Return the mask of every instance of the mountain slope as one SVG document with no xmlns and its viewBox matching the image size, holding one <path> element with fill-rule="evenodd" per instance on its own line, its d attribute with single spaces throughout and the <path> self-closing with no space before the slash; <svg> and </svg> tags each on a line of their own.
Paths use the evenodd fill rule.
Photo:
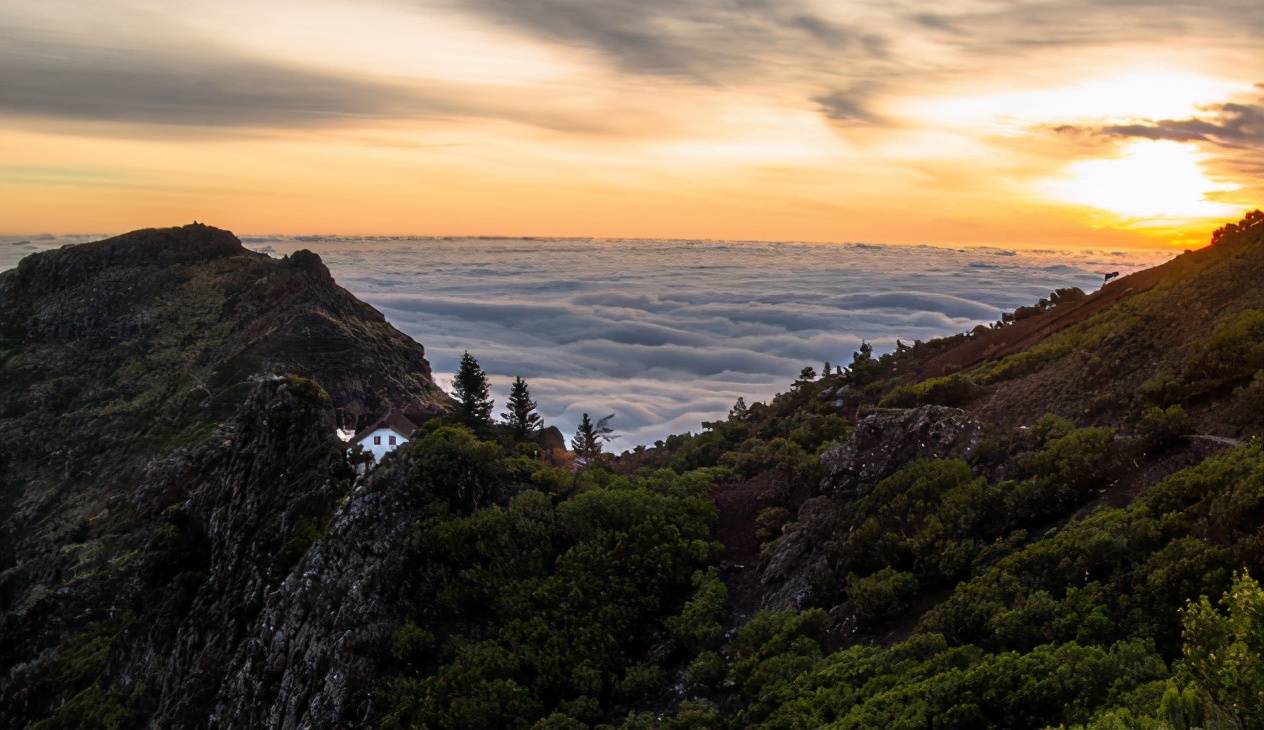
<svg viewBox="0 0 1264 730">
<path fill-rule="evenodd" d="M 0 678 L 0 725 L 36 717 L 83 688 L 76 669 L 58 667 L 55 647 L 116 645 L 119 656 L 132 653 L 136 624 L 153 620 L 161 632 L 175 631 L 179 607 L 238 616 L 195 640 L 220 663 L 233 655 L 265 586 L 279 581 L 325 525 L 352 482 L 334 426 L 350 427 L 390 406 L 438 414 L 449 401 L 433 383 L 422 347 L 389 325 L 381 314 L 336 285 L 317 256 L 302 250 L 280 261 L 248 251 L 228 232 L 196 224 L 175 229 L 154 229 L 31 256 L 0 276 L 0 644 L 0 665 L 20 673 Z M 198 671 L 177 665 L 159 672 L 160 657 L 186 640 L 180 633 L 143 641 L 150 693 L 166 682 L 180 683 L 160 695 L 164 707 L 197 683 Z M 278 420 L 284 412 L 307 408 L 268 443 L 239 442 L 246 423 Z M 201 605 L 202 580 L 211 580 L 220 609 Z M 206 703 L 186 698 L 189 716 L 205 719 Z M 243 562 L 263 562 L 258 577 L 240 569 Z M 274 372 L 317 378 L 320 386 L 292 376 L 272 382 Z M 218 544 L 224 530 L 235 533 L 231 547 Z M 291 554 L 278 564 L 272 554 L 288 545 Z M 206 449 L 227 449 L 212 466 Z M 281 383 L 286 394 L 260 395 Z M 237 508 L 219 503 L 241 498 Z"/>
<path fill-rule="evenodd" d="M 1009 326 L 985 332 L 919 365 L 922 376 L 961 372 L 987 388 L 985 394 L 964 406 L 989 422 L 1017 425 L 1049 412 L 1078 420 L 1112 424 L 1129 421 L 1142 406 L 1183 403 L 1203 432 L 1231 436 L 1251 432 L 1258 424 L 1249 412 L 1228 412 L 1222 406 L 1236 387 L 1248 385 L 1259 363 L 1247 363 L 1252 312 L 1264 310 L 1264 292 L 1258 275 L 1264 268 L 1264 225 L 1256 222 L 1221 238 L 1216 245 L 1188 252 L 1164 264 L 1111 282 L 1090 297 Z M 1236 344 L 1216 335 L 1241 337 Z"/>
<path fill-rule="evenodd" d="M 332 429 L 340 416 L 385 403 L 441 408 L 417 349 L 334 286 L 313 255 L 275 261 L 247 253 L 213 228 L 148 233 L 0 275 L 0 292 L 12 306 L 3 322 L 3 495 L 8 504 L 0 634 L 0 725 L 51 727 L 791 728 L 1257 727 L 1264 724 L 1255 695 L 1264 672 L 1264 592 L 1238 571 L 1264 572 L 1264 450 L 1244 440 L 1264 429 L 1264 242 L 1256 225 L 1241 225 L 1209 248 L 1011 324 L 907 347 L 879 358 L 860 350 L 846 373 L 795 381 L 787 392 L 652 448 L 571 471 L 549 465 L 536 444 L 495 426 L 436 417 L 366 476 L 357 476 Z M 349 374 L 345 365 L 363 360 L 385 373 L 381 386 Z M 1187 601 L 1229 592 L 1232 623 L 1210 603 L 1186 610 Z"/>
</svg>

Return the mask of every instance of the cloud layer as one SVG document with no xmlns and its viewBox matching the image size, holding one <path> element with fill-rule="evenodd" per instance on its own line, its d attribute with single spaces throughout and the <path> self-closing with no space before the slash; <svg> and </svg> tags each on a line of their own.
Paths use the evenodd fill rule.
<svg viewBox="0 0 1264 730">
<path fill-rule="evenodd" d="M 624 437 L 615 446 L 626 449 L 722 416 L 738 396 L 757 401 L 785 388 L 803 366 L 846 362 L 863 339 L 885 352 L 900 338 L 907 342 L 958 332 L 998 317 L 1001 310 L 1033 302 L 1058 286 L 1096 287 L 1105 271 L 1128 270 L 1166 257 L 1160 253 L 1018 251 L 988 248 L 962 250 L 922 246 L 824 245 L 755 242 L 477 239 L 305 239 L 253 238 L 246 245 L 280 254 L 307 246 L 321 254 L 341 284 L 383 311 L 391 322 L 423 343 L 437 374 L 450 375 L 465 348 L 491 373 L 498 405 L 515 374 L 528 379 L 546 420 L 570 433 L 582 413 L 617 413 L 614 423 Z"/>
<path fill-rule="evenodd" d="M 1104 271 L 1131 271 L 1168 258 L 1164 252 L 1053 251 L 842 244 L 562 239 L 356 238 L 310 237 L 245 237 L 247 247 L 276 256 L 306 247 L 319 252 L 340 284 L 383 311 L 393 324 L 423 344 L 438 378 L 446 387 L 463 351 L 469 349 L 491 375 L 499 413 L 514 375 L 527 378 L 546 420 L 570 434 L 583 413 L 615 413 L 619 449 L 648 444 L 671 433 L 697 431 L 701 422 L 722 417 L 739 395 L 751 403 L 785 389 L 804 365 L 845 364 L 863 339 L 882 352 L 892 349 L 897 338 L 908 342 L 961 332 L 1064 286 L 1097 287 Z M 39 236 L 0 240 L 0 270 L 12 267 L 24 255 L 95 237 Z"/>
</svg>

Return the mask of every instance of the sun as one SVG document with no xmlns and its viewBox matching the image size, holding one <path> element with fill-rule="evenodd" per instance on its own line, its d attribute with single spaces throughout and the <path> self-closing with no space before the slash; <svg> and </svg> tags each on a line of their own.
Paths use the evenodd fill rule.
<svg viewBox="0 0 1264 730">
<path fill-rule="evenodd" d="M 1162 226 L 1229 217 L 1239 212 L 1238 207 L 1212 199 L 1215 194 L 1237 190 L 1240 186 L 1211 179 L 1204 173 L 1200 152 L 1190 145 L 1170 141 L 1138 140 L 1125 146 L 1118 157 L 1077 161 L 1068 165 L 1059 176 L 1042 181 L 1038 186 L 1041 194 L 1057 201 L 1103 210 L 1125 219 L 1125 223 L 1141 227 L 1149 225 Z"/>
</svg>

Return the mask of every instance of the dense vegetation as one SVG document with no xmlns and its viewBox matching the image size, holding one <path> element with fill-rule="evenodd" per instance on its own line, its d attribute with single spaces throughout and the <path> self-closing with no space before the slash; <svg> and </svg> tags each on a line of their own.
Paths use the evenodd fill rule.
<svg viewBox="0 0 1264 730">
<path fill-rule="evenodd" d="M 796 525 L 804 502 L 820 499 L 826 453 L 877 407 L 964 406 L 1099 349 L 1109 352 L 1149 333 L 1147 312 L 1173 293 L 1162 287 L 1078 322 L 1023 351 L 958 372 L 926 376 L 919 367 L 970 336 L 900 347 L 879 358 L 865 345 L 844 369 L 806 367 L 791 389 L 765 403 L 737 403 L 727 419 L 571 473 L 531 464 L 506 445 L 490 460 L 507 490 L 494 506 L 468 514 L 445 507 L 417 529 L 418 592 L 412 617 L 397 634 L 391 727 L 862 728 L 1250 728 L 1264 725 L 1264 593 L 1251 577 L 1264 563 L 1264 452 L 1258 444 L 1197 451 L 1185 437 L 1209 423 L 1208 402 L 1226 403 L 1237 413 L 1264 389 L 1264 307 L 1225 312 L 1195 337 L 1199 346 L 1163 359 L 1125 396 L 1115 394 L 1117 361 L 1094 361 L 1102 386 L 1078 397 L 1110 421 L 1045 415 L 1014 427 L 990 427 L 969 457 L 917 458 L 844 501 L 824 545 L 828 602 L 792 610 L 738 609 L 748 585 L 726 585 L 711 494 L 757 493 L 758 511 L 749 517 L 765 562 Z M 1003 320 L 1001 327 L 1078 304 L 1086 297 L 1069 289 Z M 410 448 L 418 456 L 442 428 Z"/>
<path fill-rule="evenodd" d="M 1264 452 L 1257 446 L 1234 449 L 1172 474 L 1126 508 L 1103 508 L 1035 536 L 1027 532 L 1084 503 L 1108 475 L 1118 447 L 1111 431 L 1049 418 L 984 457 L 1008 465 L 1013 478 L 993 482 L 960 459 L 914 461 L 853 503 L 857 528 L 839 543 L 835 560 L 848 574 L 849 621 L 865 625 L 905 614 L 911 603 L 945 589 L 949 592 L 914 619 L 908 638 L 886 646 L 843 640 L 838 618 L 818 609 L 761 612 L 736 625 L 715 569 L 711 489 L 742 474 L 771 469 L 793 481 L 822 441 L 847 429 L 810 412 L 755 422 L 749 410 L 658 450 L 674 468 L 644 465 L 625 475 L 600 466 L 573 473 L 541 465 L 458 428 L 434 426 L 399 456 L 423 465 L 416 487 L 434 499 L 432 516 L 416 526 L 413 613 L 393 639 L 397 669 L 387 727 L 687 727 L 994 728 L 1086 725 L 1094 727 L 1252 727 L 1264 640 L 1258 585 L 1233 572 L 1264 560 Z M 759 411 L 814 402 L 815 383 L 804 383 Z M 1239 683 L 1207 657 L 1227 647 L 1233 651 L 1234 673 L 1257 683 Z M 1229 619 L 1205 601 L 1184 609 L 1187 601 L 1228 593 Z M 497 505 L 472 511 L 471 494 L 496 495 Z M 763 441 L 759 432 L 774 423 L 791 433 Z"/>
<path fill-rule="evenodd" d="M 0 718 L 31 727 L 206 726 L 375 725 L 387 728 L 1052 728 L 1174 730 L 1264 728 L 1264 451 L 1251 436 L 1264 430 L 1264 292 L 1258 285 L 1259 216 L 1221 234 L 1214 250 L 1178 257 L 1162 275 L 1089 297 L 1069 289 L 969 334 L 897 347 L 880 356 L 864 344 L 845 367 L 806 367 L 787 391 L 763 403 L 736 402 L 728 417 L 621 455 L 606 454 L 610 420 L 586 418 L 567 455 L 561 433 L 546 434 L 526 382 L 518 380 L 498 423 L 483 369 L 466 355 L 453 407 L 375 465 L 334 437 L 339 391 L 293 375 L 232 384 L 231 393 L 252 393 L 229 424 L 217 408 L 188 409 L 159 388 L 132 403 L 100 395 L 96 407 L 120 409 L 120 424 L 188 410 L 154 457 L 128 461 L 145 484 L 96 484 L 69 458 L 56 474 L 31 457 L 6 499 L 38 516 L 61 509 L 63 525 L 21 542 L 23 561 L 4 563 L 5 636 L 15 661 L 0 676 Z M 7 384 L 0 425 L 15 435 L 54 410 L 62 423 L 105 418 L 50 372 L 38 388 Z M 7 342 L 9 370 L 47 352 L 66 373 L 80 339 Z M 120 531 L 108 538 L 99 513 Z"/>
<path fill-rule="evenodd" d="M 707 495 L 712 478 L 704 469 L 683 475 L 666 470 L 625 477 L 597 467 L 576 473 L 546 466 L 477 438 L 465 428 L 432 424 L 429 433 L 408 445 L 397 458 L 416 462 L 416 486 L 431 502 L 429 516 L 417 523 L 411 545 L 419 571 L 408 579 L 413 597 L 408 621 L 396 632 L 391 650 L 401 671 L 390 687 L 396 708 L 385 721 L 387 727 L 475 728 L 528 726 L 541 717 L 562 728 L 563 720 L 591 722 L 622 714 L 661 695 L 669 679 L 667 669 L 692 660 L 699 650 L 717 643 L 727 622 L 725 589 L 708 563 L 720 547 L 710 535 L 716 508 Z M 498 498 L 498 505 L 474 509 L 485 498 Z"/>
</svg>

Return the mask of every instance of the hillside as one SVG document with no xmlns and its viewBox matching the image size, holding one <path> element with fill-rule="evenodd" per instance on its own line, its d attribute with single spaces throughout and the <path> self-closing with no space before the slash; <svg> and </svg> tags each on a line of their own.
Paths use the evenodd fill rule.
<svg viewBox="0 0 1264 730">
<path fill-rule="evenodd" d="M 1255 413 L 1223 408 L 1234 388 L 1248 384 L 1256 369 L 1246 350 L 1254 330 L 1253 314 L 1264 308 L 1264 292 L 1259 285 L 1259 273 L 1264 267 L 1264 225 L 1254 225 L 1227 237 L 1214 246 L 1186 253 L 1163 265 L 1115 280 L 1085 299 L 977 337 L 919 365 L 923 376 L 962 372 L 987 388 L 985 397 L 966 405 L 968 410 L 991 422 L 1017 425 L 1049 411 L 1072 419 L 1106 423 L 1125 423 L 1142 405 L 1184 404 L 1203 432 L 1233 436 L 1253 431 Z M 1246 343 L 1228 342 L 1230 335 L 1248 338 Z M 1158 393 L 1169 385 L 1173 392 Z"/>
<path fill-rule="evenodd" d="M 366 476 L 357 476 L 333 430 L 337 420 L 387 402 L 443 410 L 418 348 L 333 284 L 313 254 L 277 261 L 243 252 L 232 237 L 205 227 L 153 232 L 34 257 L 0 279 L 4 307 L 3 473 L 12 561 L 4 564 L 0 724 L 37 727 L 814 728 L 1247 728 L 1264 726 L 1257 695 L 1264 681 L 1264 594 L 1241 570 L 1264 575 L 1264 452 L 1253 438 L 1264 430 L 1264 226 L 1242 224 L 1206 248 L 1011 322 L 877 356 L 858 351 L 847 371 L 799 380 L 767 403 L 737 404 L 727 419 L 576 471 L 551 465 L 530 436 L 440 413 Z M 387 376 L 380 387 L 358 379 L 344 365 L 368 359 Z M 1214 602 L 1231 588 L 1232 622 Z"/>
<path fill-rule="evenodd" d="M 302 251 L 280 261 L 248 251 L 231 233 L 193 224 L 182 228 L 139 231 L 107 240 L 28 256 L 17 268 L 0 274 L 0 529 L 1 665 L 28 673 L 40 665 L 31 663 L 83 628 L 147 599 L 146 572 L 156 569 L 145 558 L 173 523 L 192 518 L 164 512 L 171 504 L 149 499 L 157 474 L 188 458 L 188 450 L 229 437 L 217 429 L 275 372 L 318 379 L 333 410 L 311 422 L 321 442 L 331 439 L 336 420 L 349 428 L 391 404 L 433 414 L 446 406 L 447 397 L 433 384 L 422 347 L 389 325 L 381 314 L 336 285 L 318 256 Z M 50 700 L 14 678 L 0 684 L 0 725 L 27 716 Z M 295 526 L 282 523 L 272 539 L 284 538 Z M 196 492 L 197 479 L 180 488 Z"/>
</svg>

